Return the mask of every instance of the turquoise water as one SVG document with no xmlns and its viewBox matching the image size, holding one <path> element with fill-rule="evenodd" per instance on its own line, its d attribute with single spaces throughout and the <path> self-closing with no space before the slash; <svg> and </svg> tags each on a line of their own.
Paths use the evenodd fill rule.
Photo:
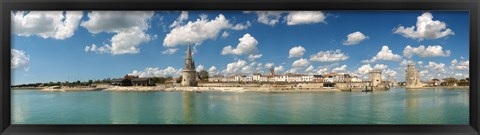
<svg viewBox="0 0 480 135">
<path fill-rule="evenodd" d="M 469 113 L 469 93 L 467 89 L 449 90 L 441 89 L 407 90 L 399 87 L 388 91 L 368 93 L 360 92 L 328 92 L 306 93 L 257 93 L 247 92 L 243 93 L 209 92 L 196 93 L 192 92 L 105 92 L 101 91 L 83 92 L 41 92 L 34 90 L 13 90 L 12 99 L 12 124 L 19 124 L 467 124 Z"/>
</svg>

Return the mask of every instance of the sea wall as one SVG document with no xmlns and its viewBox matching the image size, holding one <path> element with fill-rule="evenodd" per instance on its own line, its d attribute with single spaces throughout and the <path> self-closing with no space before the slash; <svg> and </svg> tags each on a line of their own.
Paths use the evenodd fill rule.
<svg viewBox="0 0 480 135">
<path fill-rule="evenodd" d="M 323 83 L 253 83 L 235 82 L 228 82 L 216 83 L 212 83 L 208 82 L 210 83 L 198 83 L 198 86 L 201 87 L 262 87 L 281 88 L 323 88 Z"/>
<path fill-rule="evenodd" d="M 369 86 L 369 83 L 367 82 L 357 82 L 353 83 L 336 83 L 336 87 L 341 90 L 364 90 L 365 88 L 365 86 Z"/>
<path fill-rule="evenodd" d="M 341 90 L 348 91 L 355 91 L 372 90 L 387 90 L 390 88 L 387 85 L 387 83 L 382 83 L 377 86 L 372 87 L 369 82 L 358 82 L 354 83 L 336 83 L 336 88 L 337 88 Z"/>
</svg>

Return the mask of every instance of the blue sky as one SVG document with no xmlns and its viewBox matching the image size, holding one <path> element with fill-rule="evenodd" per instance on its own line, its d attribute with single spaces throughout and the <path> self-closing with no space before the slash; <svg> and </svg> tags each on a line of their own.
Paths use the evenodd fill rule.
<svg viewBox="0 0 480 135">
<path fill-rule="evenodd" d="M 306 11 L 294 12 L 250 11 L 164 11 L 121 12 L 71 11 L 41 12 L 33 11 L 31 12 L 12 12 L 12 71 L 13 84 L 58 81 L 68 81 L 122 77 L 125 73 L 144 77 L 157 76 L 178 76 L 183 66 L 186 48 L 189 41 L 194 47 L 194 60 L 198 70 L 204 69 L 213 74 L 223 75 L 261 73 L 267 74 L 268 67 L 273 66 L 278 74 L 289 72 L 309 74 L 321 74 L 332 72 L 353 74 L 363 78 L 367 77 L 366 73 L 373 69 L 383 70 L 384 76 L 399 81 L 404 81 L 404 72 L 407 62 L 416 63 L 424 80 L 435 78 L 453 77 L 462 78 L 468 77 L 469 59 L 469 23 L 468 12 L 458 11 Z"/>
</svg>

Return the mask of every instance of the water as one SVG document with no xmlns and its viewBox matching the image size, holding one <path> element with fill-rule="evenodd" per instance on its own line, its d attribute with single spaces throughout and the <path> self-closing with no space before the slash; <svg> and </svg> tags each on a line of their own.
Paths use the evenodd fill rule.
<svg viewBox="0 0 480 135">
<path fill-rule="evenodd" d="M 328 92 L 306 93 L 258 93 L 248 92 L 240 93 L 218 92 L 204 92 L 200 94 L 192 92 L 105 92 L 101 91 L 81 92 L 40 92 L 36 90 L 13 90 L 12 113 L 12 124 L 19 124 L 468 124 L 469 114 L 469 91 L 465 89 L 452 90 L 442 89 L 408 90 L 401 88 L 396 88 L 388 91 L 368 93 L 360 92 Z"/>
</svg>

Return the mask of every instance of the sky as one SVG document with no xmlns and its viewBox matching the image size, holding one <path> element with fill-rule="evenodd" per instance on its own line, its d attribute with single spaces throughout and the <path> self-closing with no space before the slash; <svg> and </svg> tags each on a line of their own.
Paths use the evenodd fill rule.
<svg viewBox="0 0 480 135">
<path fill-rule="evenodd" d="M 369 71 L 376 69 L 381 70 L 384 78 L 399 81 L 405 81 L 405 71 L 407 63 L 414 63 L 419 70 L 422 80 L 451 77 L 461 79 L 469 76 L 469 14 L 465 11 L 204 11 L 197 10 L 193 11 L 11 11 L 12 23 L 12 85 L 41 82 L 74 81 L 79 80 L 83 81 L 110 78 L 120 78 L 127 74 L 149 77 L 157 76 L 162 77 L 172 76 L 177 77 L 181 75 L 188 43 L 192 45 L 194 59 L 197 71 L 206 70 L 212 75 L 224 75 L 261 73 L 267 74 L 270 67 L 275 68 L 275 74 L 294 73 L 316 75 L 330 72 L 351 74 L 366 79 Z"/>
</svg>

